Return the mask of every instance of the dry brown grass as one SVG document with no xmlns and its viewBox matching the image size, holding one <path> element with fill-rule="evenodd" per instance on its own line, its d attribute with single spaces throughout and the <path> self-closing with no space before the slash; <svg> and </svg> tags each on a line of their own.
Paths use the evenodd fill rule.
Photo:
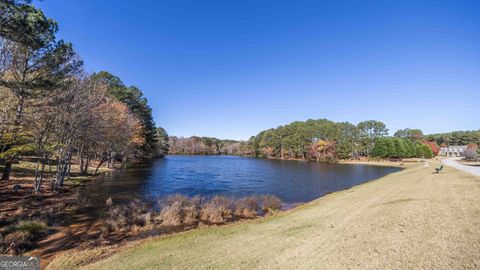
<svg viewBox="0 0 480 270">
<path fill-rule="evenodd" d="M 111 232 L 122 231 L 128 231 L 135 228 L 146 226 L 151 224 L 153 218 L 148 206 L 147 203 L 143 202 L 139 200 L 133 200 L 132 202 L 126 205 L 121 205 L 115 206 L 110 203 L 107 203 L 107 210 L 105 220 L 107 230 Z"/>
<path fill-rule="evenodd" d="M 201 213 L 200 220 L 206 222 L 214 224 L 218 224 L 225 223 L 233 219 L 233 201 L 226 197 L 218 196 L 214 196 L 212 199 L 202 205 L 201 209 Z"/>
<path fill-rule="evenodd" d="M 282 204 L 281 200 L 274 196 L 270 195 L 266 195 L 262 196 L 262 211 L 265 213 L 270 213 L 275 212 L 281 209 L 281 204 Z"/>
<path fill-rule="evenodd" d="M 239 199 L 234 199 L 223 196 L 214 196 L 210 198 L 204 198 L 197 196 L 190 198 L 177 194 L 165 198 L 159 199 L 157 205 L 161 210 L 154 212 L 148 202 L 143 202 L 136 200 L 127 205 L 113 205 L 108 202 L 105 219 L 106 223 L 106 228 L 108 232 L 126 232 L 134 230 L 137 231 L 146 226 L 146 229 L 158 228 L 163 227 L 162 231 L 167 231 L 165 227 L 178 231 L 178 227 L 192 228 L 199 225 L 208 224 L 223 224 L 242 219 L 248 219 L 278 211 L 281 207 L 281 200 L 272 195 L 256 196 L 251 196 Z"/>
</svg>

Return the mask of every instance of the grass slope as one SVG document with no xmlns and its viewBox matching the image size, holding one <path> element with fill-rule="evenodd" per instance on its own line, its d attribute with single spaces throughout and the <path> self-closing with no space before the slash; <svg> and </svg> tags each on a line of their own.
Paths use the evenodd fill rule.
<svg viewBox="0 0 480 270">
<path fill-rule="evenodd" d="M 89 269 L 296 269 L 385 269 L 440 268 L 444 269 L 459 268 L 480 268 L 480 178 L 446 167 L 441 174 L 432 174 L 433 168 L 416 165 L 407 169 L 347 190 L 333 193 L 308 204 L 276 216 L 224 227 L 203 228 L 171 236 L 157 237 L 123 249 L 107 259 L 83 267 Z M 50 264 L 49 269 L 71 268 L 81 259 L 81 253 L 59 256 Z"/>
</svg>

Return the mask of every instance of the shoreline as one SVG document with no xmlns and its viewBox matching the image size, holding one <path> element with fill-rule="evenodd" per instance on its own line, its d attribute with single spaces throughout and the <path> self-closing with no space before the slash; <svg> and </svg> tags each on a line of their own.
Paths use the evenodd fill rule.
<svg viewBox="0 0 480 270">
<path fill-rule="evenodd" d="M 289 213 L 294 212 L 313 204 L 322 199 L 329 196 L 335 196 L 335 194 L 347 191 L 355 188 L 359 186 L 374 182 L 389 175 L 401 172 L 404 170 L 400 170 L 400 171 L 389 174 L 382 177 L 365 182 L 348 188 L 325 194 L 311 201 L 296 203 L 292 204 L 290 207 L 281 207 L 283 209 L 272 215 L 266 216 L 262 216 L 252 219 L 245 219 L 218 225 L 210 225 L 169 233 L 154 235 L 146 239 L 138 239 L 121 244 L 121 243 L 110 245 L 111 248 L 121 250 L 129 247 L 138 245 L 146 241 L 149 241 L 155 239 L 160 239 L 178 236 L 197 230 L 206 230 L 218 228 L 227 228 L 239 225 L 253 223 L 262 222 L 269 219 L 282 216 Z M 400 167 L 405 169 L 405 166 L 401 166 L 398 162 L 385 161 L 381 162 L 363 161 L 351 161 L 347 164 L 355 164 L 368 165 L 383 166 Z M 61 253 L 57 256 L 53 256 L 53 261 L 59 256 L 63 256 Z M 63 254 L 68 254 L 72 250 L 67 250 Z M 103 247 L 100 249 L 107 248 L 108 247 Z"/>
<path fill-rule="evenodd" d="M 50 269 L 68 269 L 59 267 L 68 261 L 68 268 L 83 265 L 88 269 L 113 269 L 134 267 L 135 263 L 141 261 L 145 268 L 162 266 L 166 268 L 175 267 L 186 269 L 200 265 L 204 267 L 219 268 L 235 265 L 245 268 L 266 268 L 281 264 L 285 268 L 295 267 L 308 268 L 320 265 L 329 268 L 365 267 L 369 265 L 416 268 L 423 266 L 429 268 L 462 267 L 478 265 L 480 256 L 476 251 L 480 246 L 480 232 L 474 229 L 480 222 L 480 200 L 476 191 L 480 189 L 480 179 L 447 166 L 441 174 L 431 173 L 437 161 L 431 161 L 433 166 L 427 167 L 416 164 L 398 172 L 344 190 L 331 193 L 313 201 L 269 217 L 223 226 L 202 228 L 171 235 L 154 237 L 117 248 L 112 256 L 93 263 L 84 263 L 95 250 L 77 251 L 74 257 L 67 252 L 56 257 L 52 262 Z M 462 182 L 462 189 L 452 193 L 451 189 Z M 457 233 L 470 229 L 471 234 L 462 236 Z M 234 250 L 238 253 L 236 257 L 225 256 Z M 389 245 L 396 245 L 398 249 L 390 250 Z M 433 200 L 436 204 L 425 204 Z M 102 252 L 110 254 L 108 248 Z M 316 247 L 313 254 L 310 247 Z M 253 241 L 257 245 L 247 245 Z M 254 240 L 261 236 L 262 241 Z M 297 253 L 298 248 L 305 251 Z M 254 254 L 263 254 L 259 258 Z M 445 249 L 445 244 L 451 248 Z M 450 226 L 452 222 L 457 226 Z M 212 241 L 213 246 L 208 245 Z"/>
<path fill-rule="evenodd" d="M 378 160 L 365 160 L 359 159 L 361 160 L 347 159 L 341 159 L 334 161 L 319 161 L 303 159 L 290 159 L 274 158 L 260 157 L 256 157 L 249 155 L 236 155 L 220 154 L 216 155 L 210 154 L 168 154 L 164 157 L 173 156 L 218 156 L 237 157 L 254 158 L 252 159 L 267 160 L 290 161 L 303 162 L 322 163 L 343 164 L 366 165 L 379 166 L 404 167 L 405 163 L 409 164 L 410 163 L 417 163 L 421 162 L 421 158 L 405 158 L 401 160 L 397 161 L 391 161 L 382 159 Z M 433 158 L 431 159 L 424 159 L 427 161 L 433 161 L 437 159 Z"/>
<path fill-rule="evenodd" d="M 52 242 L 52 244 L 56 243 L 60 237 L 66 236 L 66 234 L 70 234 L 74 235 L 80 233 L 97 235 L 102 229 L 102 225 L 104 221 L 91 211 L 86 215 L 82 212 L 88 212 L 88 207 L 82 206 L 84 207 L 75 207 L 69 210 L 69 216 L 72 221 L 63 226 L 57 226 L 55 229 L 56 232 L 39 241 L 39 245 L 34 249 L 29 252 L 29 254 L 41 256 L 40 257 L 47 262 L 58 254 L 56 254 L 49 251 L 49 243 Z M 111 238 L 107 236 L 104 241 L 109 242 L 108 246 L 115 246 L 119 244 L 115 242 L 115 238 L 121 235 L 126 238 L 132 239 L 131 241 L 135 242 L 142 238 L 142 234 L 155 234 L 166 235 L 177 234 L 180 232 L 191 230 L 192 229 L 182 230 L 176 230 L 172 232 L 164 233 L 157 233 L 153 230 L 149 233 L 147 228 L 136 233 L 130 233 L 132 232 L 116 234 Z M 289 204 L 282 204 L 282 210 L 278 212 L 288 212 L 301 206 L 312 202 L 332 193 L 328 193 L 311 201 Z M 63 245 L 72 245 L 72 242 L 76 242 L 72 248 L 79 246 L 87 247 L 88 245 L 87 241 L 72 237 L 71 241 L 62 240 Z M 244 220 L 239 220 L 216 226 L 227 226 L 248 221 L 248 219 Z M 397 164 L 390 162 L 383 162 L 382 166 L 402 167 Z M 83 184 L 87 184 L 99 178 L 91 177 Z M 95 231 L 88 231 L 84 229 L 86 227 L 95 228 Z M 362 162 L 363 165 L 375 165 L 371 162 Z M 83 186 L 79 186 L 77 190 L 80 190 Z M 265 217 L 258 217 L 254 219 L 261 219 Z M 378 179 L 373 179 L 368 182 L 377 180 Z"/>
<path fill-rule="evenodd" d="M 48 204 L 44 206 L 37 206 L 31 209 L 36 212 L 42 212 L 53 207 L 58 204 L 59 212 L 56 214 L 65 216 L 66 221 L 52 227 L 49 234 L 45 237 L 39 240 L 39 245 L 29 252 L 33 254 L 42 254 L 44 249 L 48 248 L 46 244 L 53 239 L 56 239 L 58 235 L 63 235 L 69 232 L 71 227 L 81 227 L 90 224 L 94 224 L 98 231 L 101 229 L 102 220 L 99 220 L 96 214 L 88 210 L 90 206 L 81 205 L 79 193 L 83 188 L 87 184 L 98 179 L 98 176 L 115 169 L 103 169 L 96 175 L 91 175 L 79 177 L 72 177 L 72 179 L 66 182 L 66 188 L 61 197 L 55 197 L 56 204 Z M 363 161 L 342 161 L 337 164 L 357 164 L 383 166 L 399 167 L 406 168 L 397 162 L 385 161 L 381 162 Z M 308 204 L 332 193 L 327 193 L 312 201 L 287 204 L 282 204 L 282 208 L 281 212 L 290 211 L 303 205 Z M 51 193 L 48 189 L 44 189 L 43 195 Z M 238 221 L 226 223 L 226 225 L 239 223 Z M 16 182 L 19 179 L 12 179 L 9 184 Z M 47 254 L 48 258 L 57 254 Z M 79 181 L 78 183 L 72 185 L 72 181 Z M 32 198 L 36 196 L 30 194 L 28 197 Z M 89 213 L 89 215 L 85 215 L 84 212 Z M 378 180 L 373 179 L 368 182 Z M 29 182 L 34 180 L 25 180 Z M 80 181 L 76 178 L 82 179 Z M 73 165 L 73 171 L 75 170 Z M 64 207 L 60 209 L 63 205 Z"/>
</svg>

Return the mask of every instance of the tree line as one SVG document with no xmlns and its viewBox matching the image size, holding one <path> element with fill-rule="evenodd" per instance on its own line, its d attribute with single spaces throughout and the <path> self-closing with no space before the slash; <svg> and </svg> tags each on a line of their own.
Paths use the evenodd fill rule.
<svg viewBox="0 0 480 270">
<path fill-rule="evenodd" d="M 406 128 L 396 131 L 392 137 L 388 135 L 388 130 L 383 122 L 373 120 L 363 121 L 355 125 L 348 122 L 334 122 L 326 119 L 310 120 L 304 122 L 298 121 L 282 126 L 262 131 L 249 139 L 248 144 L 253 156 L 271 158 L 290 159 L 321 160 L 351 159 L 361 157 L 398 158 L 409 158 L 413 157 L 430 158 L 438 153 L 441 146 L 458 145 L 480 144 L 480 131 L 459 131 L 440 134 L 424 135 L 422 130 Z"/>
<path fill-rule="evenodd" d="M 221 155 L 219 154 L 228 155 L 249 155 L 250 151 L 248 143 L 243 141 L 229 140 L 222 140 L 217 138 L 209 137 L 202 137 L 194 136 L 186 138 L 187 137 L 181 137 L 171 136 L 168 141 L 169 145 L 169 154 L 173 154 L 180 155 L 184 154 L 189 155 Z"/>
<path fill-rule="evenodd" d="M 467 131 L 455 131 L 446 133 L 442 133 L 426 135 L 425 138 L 426 140 L 435 142 L 439 145 L 442 146 L 465 145 L 473 144 L 480 145 L 480 128 L 479 130 Z"/>
<path fill-rule="evenodd" d="M 238 155 L 244 155 L 267 158 L 314 160 L 319 161 L 324 160 L 353 159 L 363 157 L 394 158 L 409 158 L 414 157 L 429 158 L 439 153 L 439 146 L 455 145 L 480 144 L 480 131 L 460 131 L 442 134 L 424 135 L 421 129 L 401 129 L 395 132 L 393 136 L 388 136 L 388 129 L 384 123 L 374 120 L 363 121 L 355 125 L 348 122 L 336 122 L 326 119 L 310 120 L 304 121 L 298 121 L 285 125 L 261 131 L 247 141 L 222 140 L 215 138 L 194 136 L 187 138 L 173 136 L 169 138 L 170 144 L 170 154 L 190 154 L 215 155 L 219 154 Z"/>
<path fill-rule="evenodd" d="M 282 126 L 262 131 L 255 136 L 252 136 L 248 141 L 254 156 L 271 158 L 292 159 L 323 160 L 347 159 L 365 155 L 370 155 L 377 139 L 387 136 L 388 130 L 383 122 L 372 120 L 361 122 L 357 125 L 347 122 L 334 122 L 327 119 L 320 119 L 316 120 L 310 119 L 304 122 L 298 121 Z"/>
<path fill-rule="evenodd" d="M 72 44 L 56 38 L 58 27 L 57 23 L 33 6 L 30 1 L 4 0 L 0 3 L 0 163 L 3 167 L 2 180 L 9 180 L 12 164 L 25 157 L 35 157 L 35 191 L 39 192 L 42 186 L 46 166 L 56 166 L 55 174 L 50 182 L 53 189 L 63 185 L 65 177 L 69 172 L 72 162 L 78 162 L 81 174 L 86 174 L 93 159 L 97 161 L 97 169 L 103 164 L 110 167 L 116 162 L 123 163 L 141 158 L 159 156 L 166 152 L 168 137 L 163 129 L 156 129 L 151 109 L 141 90 L 134 86 L 126 86 L 120 78 L 104 71 L 87 75 L 83 68 L 83 62 L 73 48 Z"/>
</svg>

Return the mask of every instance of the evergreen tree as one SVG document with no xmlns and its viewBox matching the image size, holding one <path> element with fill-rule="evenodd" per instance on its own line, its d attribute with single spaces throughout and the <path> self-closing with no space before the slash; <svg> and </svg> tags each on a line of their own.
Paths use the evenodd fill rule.
<svg viewBox="0 0 480 270">
<path fill-rule="evenodd" d="M 0 145 L 0 154 L 3 153 L 2 161 L 6 164 L 1 178 L 8 181 L 12 163 L 16 156 L 21 155 L 22 143 L 22 129 L 25 104 L 29 101 L 44 97 L 61 87 L 65 87 L 69 81 L 65 79 L 76 74 L 80 69 L 82 64 L 73 49 L 72 44 L 56 40 L 57 24 L 52 20 L 46 17 L 41 10 L 35 8 L 27 1 L 0 1 L 0 86 L 9 90 L 16 97 L 16 112 L 9 134 L 3 134 L 9 138 L 9 143 Z M 20 151 L 13 151 L 15 149 Z"/>
<path fill-rule="evenodd" d="M 158 137 L 157 144 L 157 152 L 158 152 L 160 156 L 166 155 L 168 152 L 170 147 L 169 142 L 169 136 L 167 132 L 164 128 L 160 127 L 159 126 L 156 130 L 157 134 L 157 139 Z"/>
<path fill-rule="evenodd" d="M 416 145 L 415 143 L 416 151 L 416 157 L 422 158 L 425 157 L 426 153 L 425 155 L 425 149 L 421 143 L 417 143 Z"/>
<path fill-rule="evenodd" d="M 400 158 L 404 158 L 408 157 L 406 148 L 405 147 L 404 140 L 398 138 L 394 138 L 393 140 L 395 147 L 395 157 Z"/>
<path fill-rule="evenodd" d="M 127 105 L 128 108 L 141 120 L 143 127 L 143 136 L 145 140 L 144 151 L 146 154 L 155 152 L 157 140 L 157 132 L 153 118 L 151 109 L 146 98 L 143 95 L 142 91 L 138 88 L 134 86 L 126 87 L 120 78 L 105 71 L 101 71 L 93 75 L 94 79 L 106 84 L 108 89 L 107 93 Z"/>
</svg>

